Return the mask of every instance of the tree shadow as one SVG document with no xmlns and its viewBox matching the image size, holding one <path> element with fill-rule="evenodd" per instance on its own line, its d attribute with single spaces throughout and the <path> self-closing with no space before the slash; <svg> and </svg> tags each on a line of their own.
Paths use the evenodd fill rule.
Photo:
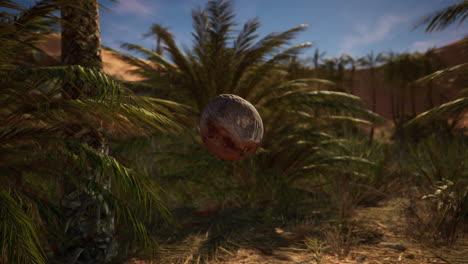
<svg viewBox="0 0 468 264">
<path fill-rule="evenodd" d="M 228 208 L 218 212 L 196 212 L 194 208 L 178 208 L 173 211 L 174 216 L 178 219 L 181 224 L 176 228 L 169 228 L 161 229 L 158 233 L 158 239 L 162 248 L 158 257 L 160 261 L 172 262 L 175 263 L 187 261 L 187 259 L 197 260 L 205 262 L 215 259 L 219 259 L 230 255 L 234 255 L 239 249 L 252 249 L 260 251 L 263 255 L 272 256 L 275 251 L 281 248 L 288 247 L 296 242 L 290 237 L 288 237 L 278 231 L 282 224 L 280 220 L 271 219 L 265 217 L 265 209 L 261 208 Z"/>
</svg>

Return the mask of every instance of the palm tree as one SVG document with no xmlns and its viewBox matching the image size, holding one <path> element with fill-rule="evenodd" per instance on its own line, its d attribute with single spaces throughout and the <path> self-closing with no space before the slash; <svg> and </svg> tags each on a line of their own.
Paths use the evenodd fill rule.
<svg viewBox="0 0 468 264">
<path fill-rule="evenodd" d="M 342 89 L 347 92 L 352 94 L 352 88 L 354 76 L 355 72 L 356 62 L 353 57 L 347 54 L 342 54 L 339 58 L 339 74 L 341 75 Z M 348 66 L 351 66 L 350 71 L 350 75 L 351 75 L 349 79 L 347 77 L 347 72 Z M 347 83 L 350 82 L 350 88 L 347 88 Z"/>
<path fill-rule="evenodd" d="M 61 53 L 63 65 L 80 65 L 84 67 L 93 68 L 97 70 L 102 70 L 101 45 L 101 41 L 99 19 L 99 13 L 97 0 L 90 1 L 88 0 L 81 0 L 72 5 L 64 5 L 61 9 L 62 24 L 61 25 L 62 36 L 61 41 L 62 53 Z M 71 95 L 72 99 L 76 96 L 74 91 Z"/>
<path fill-rule="evenodd" d="M 351 55 L 346 54 L 342 54 L 340 57 L 340 58 L 343 62 L 345 66 L 348 65 L 350 65 L 350 74 L 349 85 L 349 89 L 345 89 L 348 90 L 350 94 L 353 94 L 354 92 L 354 80 L 356 68 L 358 61 L 354 59 Z"/>
<path fill-rule="evenodd" d="M 159 24 L 153 24 L 151 27 L 151 31 L 145 34 L 144 33 L 144 37 L 149 37 L 153 36 L 156 37 L 156 46 L 154 51 L 161 56 L 163 56 L 163 52 L 164 50 L 162 46 L 162 40 L 160 35 L 168 31 L 169 27 L 165 27 Z"/>
<path fill-rule="evenodd" d="M 314 52 L 314 54 L 312 58 L 313 63 L 314 67 L 314 77 L 317 78 L 318 78 L 318 73 L 320 66 L 320 62 L 324 57 L 326 53 L 327 52 L 320 52 L 318 48 L 316 48 Z"/>
<path fill-rule="evenodd" d="M 359 123 L 370 123 L 357 117 L 376 120 L 376 115 L 362 108 L 360 98 L 343 93 L 331 91 L 317 91 L 315 84 L 320 83 L 324 87 L 332 87 L 332 82 L 313 78 L 288 80 L 288 65 L 297 54 L 312 44 L 306 43 L 291 47 L 287 46 L 294 37 L 305 29 L 303 25 L 281 32 L 271 33 L 259 40 L 257 33 L 261 23 L 256 19 L 248 20 L 239 31 L 235 30 L 234 12 L 230 1 L 213 0 L 208 2 L 205 9 L 197 9 L 192 12 L 194 31 L 194 45 L 184 52 L 177 46 L 173 36 L 169 31 L 162 31 L 160 35 L 166 49 L 167 59 L 152 51 L 126 42 L 123 47 L 141 54 L 158 67 L 149 67 L 136 58 L 127 55 L 122 57 L 139 68 L 136 72 L 147 78 L 146 82 L 129 84 L 135 91 L 152 88 L 156 93 L 163 93 L 169 99 L 191 106 L 198 119 L 206 104 L 217 95 L 223 93 L 237 94 L 252 103 L 262 116 L 266 134 L 258 154 L 236 163 L 221 161 L 207 154 L 201 146 L 195 121 L 189 124 L 189 134 L 185 137 L 178 137 L 162 146 L 159 142 L 153 161 L 160 165 L 153 175 L 166 179 L 168 189 L 177 186 L 178 193 L 190 193 L 189 188 L 198 188 L 206 196 L 210 195 L 220 202 L 220 208 L 232 207 L 255 208 L 267 206 L 285 208 L 292 207 L 291 201 L 299 200 L 312 194 L 297 187 L 297 182 L 323 171 L 340 162 L 362 162 L 345 155 L 338 156 L 325 150 L 332 145 L 338 143 L 333 125 L 340 122 Z M 228 239 L 230 234 L 236 230 L 233 221 L 238 221 L 235 214 L 222 217 L 223 222 L 212 223 L 208 241 L 210 245 L 203 245 L 203 249 L 221 246 L 219 239 Z M 199 203 L 203 198 L 196 192 L 192 192 L 193 203 Z"/>
<path fill-rule="evenodd" d="M 399 83 L 398 76 L 398 70 L 396 64 L 396 59 L 399 55 L 394 52 L 390 50 L 390 51 L 386 52 L 382 59 L 385 63 L 384 64 L 384 71 L 386 80 L 392 83 L 396 83 L 397 88 L 391 91 L 391 95 L 392 119 L 394 124 L 397 125 L 400 119 L 401 115 L 399 105 L 400 97 L 396 95 L 400 92 L 398 88 L 401 84 Z"/>
<path fill-rule="evenodd" d="M 468 1 L 464 0 L 428 15 L 420 20 L 420 21 L 415 27 L 426 25 L 425 31 L 430 32 L 443 29 L 452 24 L 458 22 L 459 25 L 464 22 L 468 15 Z M 432 120 L 439 117 L 443 114 L 457 116 L 464 112 L 467 108 L 467 104 L 468 98 L 465 96 L 429 110 L 417 116 L 407 124 L 408 127 Z M 468 68 L 468 63 L 464 63 L 434 72 L 415 81 L 419 85 L 428 83 L 430 86 L 432 81 L 442 77 L 449 73 L 458 72 L 465 73 L 465 76 Z M 462 44 L 462 48 L 466 49 L 468 41 L 465 39 Z M 463 96 L 463 92 L 459 93 Z"/>
<path fill-rule="evenodd" d="M 118 253 L 113 237 L 114 231 L 109 219 L 113 219 L 119 228 L 119 234 L 133 244 L 149 248 L 154 247 L 155 239 L 149 235 L 145 222 L 168 218 L 169 214 L 160 197 L 161 192 L 157 185 L 144 175 L 139 174 L 127 167 L 111 156 L 107 150 L 108 141 L 155 131 L 174 134 L 181 127 L 175 123 L 173 113 L 183 108 L 176 103 L 136 96 L 121 84 L 99 70 L 99 63 L 94 48 L 99 48 L 97 42 L 85 45 L 81 52 L 95 52 L 93 56 L 83 55 L 85 59 L 77 62 L 67 54 L 81 54 L 69 48 L 64 57 L 70 63 L 83 63 L 91 68 L 75 65 L 52 67 L 31 67 L 27 65 L 15 66 L 16 58 L 27 56 L 31 51 L 35 40 L 41 37 L 34 29 L 43 26 L 39 21 L 61 7 L 65 9 L 75 7 L 85 12 L 79 5 L 98 8 L 86 1 L 58 7 L 54 1 L 40 1 L 31 9 L 20 8 L 11 1 L 2 0 L 0 7 L 22 10 L 19 15 L 1 14 L 7 18 L 0 21 L 1 27 L 9 30 L 0 32 L 1 47 L 17 45 L 16 55 L 10 52 L 0 54 L 1 67 L 0 88 L 0 119 L 0 197 L 2 205 L 0 221 L 0 252 L 11 263 L 49 263 L 58 259 L 71 263 L 107 262 Z M 96 10 L 91 10 L 92 17 L 97 14 Z"/>
<path fill-rule="evenodd" d="M 79 189 L 71 188 L 65 192 L 62 209 L 68 217 L 63 223 L 63 228 L 66 239 L 59 246 L 58 255 L 67 259 L 71 256 L 75 259 L 83 261 L 102 262 L 108 262 L 117 255 L 117 242 L 115 238 L 115 218 L 108 205 L 100 201 L 97 194 L 87 189 Z M 61 11 L 61 48 L 62 65 L 77 65 L 98 71 L 102 71 L 101 43 L 98 4 L 97 0 L 80 0 L 75 2 L 73 6 L 62 6 Z M 100 153 L 110 153 L 107 141 L 99 131 L 105 129 L 101 127 L 91 127 L 76 125 L 69 133 L 70 137 Z M 83 91 L 84 84 L 77 82 L 65 88 L 66 96 L 71 99 L 86 98 L 93 90 Z M 96 179 L 104 189 L 111 191 L 110 180 Z M 91 180 L 95 172 L 89 171 Z M 80 206 L 70 206 L 75 203 Z M 78 212 L 88 212 L 86 215 Z"/>
<path fill-rule="evenodd" d="M 376 56 L 372 50 L 371 52 L 359 60 L 361 65 L 369 67 L 371 80 L 372 94 L 372 106 L 371 108 L 374 113 L 376 110 L 376 97 L 377 83 L 375 79 L 375 69 L 378 64 L 382 62 L 383 56 L 382 52 L 377 54 Z M 369 139 L 370 142 L 372 142 L 374 137 L 374 127 L 372 124 Z"/>
<path fill-rule="evenodd" d="M 421 77 L 425 76 L 432 73 L 437 70 L 440 69 L 443 64 L 437 50 L 434 48 L 428 50 L 420 57 L 421 63 L 421 74 L 424 76 L 419 76 L 418 79 Z M 428 81 L 424 88 L 427 90 L 427 100 L 429 108 L 433 108 L 435 107 L 433 95 L 434 82 L 432 81 Z"/>
</svg>

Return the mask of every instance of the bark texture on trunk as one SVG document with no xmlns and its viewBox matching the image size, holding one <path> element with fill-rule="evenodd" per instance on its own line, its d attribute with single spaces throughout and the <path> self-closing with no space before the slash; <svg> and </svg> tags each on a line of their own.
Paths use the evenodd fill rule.
<svg viewBox="0 0 468 264">
<path fill-rule="evenodd" d="M 60 202 L 63 216 L 60 228 L 63 236 L 56 253 L 55 260 L 61 263 L 79 263 L 83 264 L 100 263 L 108 263 L 117 255 L 118 245 L 115 236 L 115 216 L 104 199 L 101 193 L 94 191 L 87 184 L 78 187 L 66 188 L 63 198 Z M 62 61 L 63 65 L 78 65 L 96 70 L 102 70 L 101 43 L 98 4 L 98 0 L 75 0 L 63 6 L 61 10 L 62 14 Z M 87 146 L 103 154 L 108 154 L 109 148 L 106 140 L 99 127 L 93 127 L 77 119 L 77 125 L 66 127 L 66 138 Z M 110 180 L 101 178 L 102 173 L 94 168 L 90 168 L 85 171 L 72 171 L 78 177 L 82 177 L 85 182 L 98 185 L 105 190 L 110 190 Z M 80 80 L 69 87 L 64 87 L 70 99 L 86 98 L 87 94 L 82 92 Z"/>
<path fill-rule="evenodd" d="M 67 5 L 63 7 L 61 11 L 62 23 L 62 36 L 61 40 L 62 51 L 61 55 L 62 63 L 66 65 L 79 65 L 96 69 L 102 69 L 101 44 L 98 3 L 97 0 L 75 0 L 72 5 Z"/>
<path fill-rule="evenodd" d="M 61 210 L 63 214 L 61 229 L 63 235 L 65 239 L 59 246 L 59 251 L 56 257 L 62 263 L 79 263 L 83 264 L 100 263 L 108 263 L 118 254 L 118 246 L 115 236 L 115 217 L 102 195 L 85 185 L 67 189 L 61 203 Z M 67 137 L 71 140 L 79 142 L 88 146 L 98 151 L 103 154 L 108 154 L 109 149 L 108 144 L 104 136 L 97 129 L 90 126 L 82 125 L 67 128 Z M 78 177 L 82 177 L 87 181 L 98 184 L 103 190 L 110 190 L 111 185 L 109 179 L 103 179 L 101 172 L 93 168 L 90 168 L 82 172 L 76 172 Z"/>
</svg>

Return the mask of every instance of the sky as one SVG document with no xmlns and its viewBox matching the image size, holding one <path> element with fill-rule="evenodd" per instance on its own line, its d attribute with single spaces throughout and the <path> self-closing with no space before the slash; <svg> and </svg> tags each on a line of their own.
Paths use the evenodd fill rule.
<svg viewBox="0 0 468 264">
<path fill-rule="evenodd" d="M 327 53 L 325 57 L 339 56 L 345 53 L 357 58 L 365 55 L 371 51 L 380 52 L 391 50 L 395 52 L 416 51 L 423 52 L 430 48 L 443 46 L 463 38 L 468 35 L 468 20 L 459 26 L 454 25 L 441 32 L 425 33 L 423 28 L 413 29 L 413 25 L 422 17 L 434 11 L 448 6 L 461 0 L 272 0 L 234 0 L 234 6 L 237 16 L 235 20 L 241 24 L 251 18 L 258 17 L 262 25 L 259 31 L 261 37 L 269 33 L 283 31 L 301 24 L 309 24 L 308 29 L 297 37 L 292 44 L 298 44 L 312 41 L 315 45 L 304 52 L 303 57 L 311 56 L 316 48 Z M 192 27 L 191 10 L 196 7 L 204 7 L 208 0 L 121 0 L 117 3 L 107 0 L 103 0 L 99 2 L 106 7 L 100 10 L 102 44 L 118 50 L 123 42 L 128 42 L 152 49 L 156 46 L 154 39 L 142 37 L 148 31 L 153 23 L 158 23 L 168 27 L 175 36 L 178 43 L 190 47 L 192 43 L 191 35 Z M 25 6 L 30 6 L 35 0 L 18 0 Z"/>
</svg>

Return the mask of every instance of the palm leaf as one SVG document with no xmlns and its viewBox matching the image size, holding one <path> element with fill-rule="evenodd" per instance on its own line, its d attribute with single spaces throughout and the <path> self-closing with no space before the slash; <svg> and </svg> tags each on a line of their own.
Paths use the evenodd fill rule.
<svg viewBox="0 0 468 264">
<path fill-rule="evenodd" d="M 468 69 L 468 63 L 466 63 L 457 65 L 441 70 L 437 71 L 433 73 L 418 79 L 415 81 L 413 81 L 417 84 L 424 84 L 428 82 L 444 76 L 449 73 L 454 72 L 466 70 Z"/>
<path fill-rule="evenodd" d="M 458 21 L 458 24 L 461 24 L 468 16 L 468 0 L 463 0 L 450 6 L 432 13 L 432 14 L 428 15 L 423 18 L 414 26 L 415 28 L 424 25 L 426 25 L 425 31 L 428 32 L 443 30 L 448 26 Z"/>
<path fill-rule="evenodd" d="M 2 257 L 7 257 L 8 263 L 26 263 L 43 264 L 47 263 L 36 229 L 35 224 L 30 217 L 27 216 L 18 202 L 12 197 L 10 192 L 4 189 L 0 189 L 0 204 L 2 205 L 0 208 L 0 235 L 0 249 Z"/>
<path fill-rule="evenodd" d="M 439 118 L 444 115 L 449 115 L 453 116 L 464 112 L 468 107 L 468 97 L 463 97 L 458 99 L 457 99 L 441 105 L 420 114 L 406 123 L 405 122 L 405 127 L 408 127 L 427 122 L 434 119 Z"/>
</svg>

